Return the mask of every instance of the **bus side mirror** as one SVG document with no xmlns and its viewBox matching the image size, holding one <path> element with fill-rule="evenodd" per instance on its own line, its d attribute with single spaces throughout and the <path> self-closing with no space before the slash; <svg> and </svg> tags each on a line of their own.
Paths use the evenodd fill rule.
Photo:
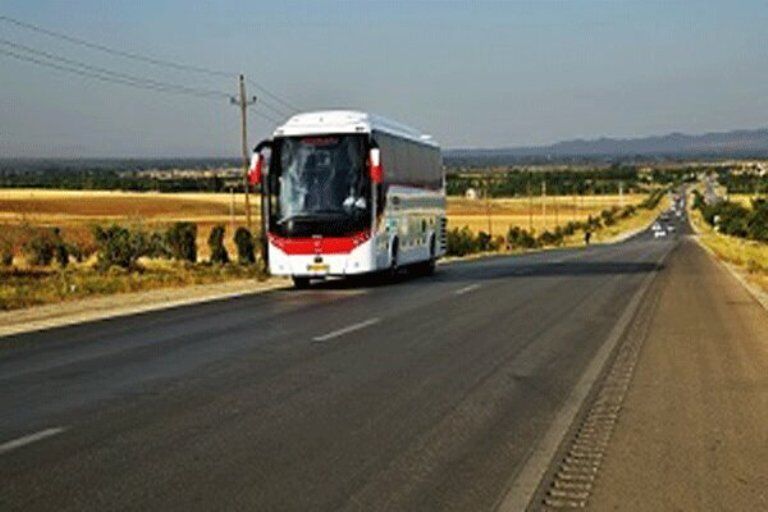
<svg viewBox="0 0 768 512">
<path fill-rule="evenodd" d="M 251 185 L 257 185 L 261 184 L 262 180 L 262 173 L 263 161 L 264 159 L 260 153 L 256 152 L 252 155 L 248 176 L 248 180 Z"/>
<path fill-rule="evenodd" d="M 381 184 L 383 180 L 383 168 L 381 163 L 381 159 L 380 150 L 377 148 L 371 148 L 369 154 L 370 175 L 372 183 Z"/>
</svg>

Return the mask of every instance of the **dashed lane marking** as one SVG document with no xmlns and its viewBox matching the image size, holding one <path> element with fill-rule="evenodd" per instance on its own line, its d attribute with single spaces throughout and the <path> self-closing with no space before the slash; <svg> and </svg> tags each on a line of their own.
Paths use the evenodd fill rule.
<svg viewBox="0 0 768 512">
<path fill-rule="evenodd" d="M 67 429 L 63 427 L 56 427 L 54 428 L 50 428 L 25 436 L 0 444 L 0 455 L 33 443 L 60 434 Z"/>
<path fill-rule="evenodd" d="M 455 295 L 462 295 L 476 290 L 480 288 L 480 284 L 472 284 L 459 289 L 454 292 Z"/>
<path fill-rule="evenodd" d="M 314 337 L 312 341 L 319 342 L 323 342 L 356 331 L 360 330 L 380 322 L 380 318 L 371 318 L 371 319 L 348 326 L 323 335 Z"/>
</svg>

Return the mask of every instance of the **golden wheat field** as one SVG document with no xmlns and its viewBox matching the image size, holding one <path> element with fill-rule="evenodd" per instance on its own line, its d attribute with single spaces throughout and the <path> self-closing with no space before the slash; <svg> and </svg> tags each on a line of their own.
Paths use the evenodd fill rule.
<svg viewBox="0 0 768 512">
<path fill-rule="evenodd" d="M 236 227 L 245 225 L 243 194 L 183 193 L 173 194 L 103 191 L 79 191 L 20 189 L 0 189 L 0 226 L 6 238 L 11 238 L 15 244 L 21 244 L 25 231 L 37 226 L 60 227 L 65 237 L 74 240 L 88 239 L 91 225 L 115 222 L 144 225 L 149 229 L 161 227 L 177 221 L 190 221 L 199 224 L 198 243 L 201 256 L 207 256 L 206 240 L 211 227 L 216 224 L 224 224 L 228 230 L 228 245 L 232 250 L 231 235 Z M 495 235 L 504 235 L 511 226 L 531 227 L 538 232 L 575 220 L 582 220 L 614 205 L 619 206 L 639 203 L 645 196 L 639 195 L 609 196 L 573 196 L 496 199 L 488 201 L 449 197 L 448 206 L 449 227 L 467 226 L 474 231 L 489 230 Z M 254 214 L 253 225 L 258 226 L 258 197 L 252 197 Z"/>
</svg>

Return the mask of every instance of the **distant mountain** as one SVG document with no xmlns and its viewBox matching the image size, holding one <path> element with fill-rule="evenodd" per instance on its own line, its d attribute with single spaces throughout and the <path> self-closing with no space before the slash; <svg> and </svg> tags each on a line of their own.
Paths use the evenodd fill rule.
<svg viewBox="0 0 768 512">
<path fill-rule="evenodd" d="M 667 135 L 638 138 L 601 138 L 592 140 L 576 139 L 543 146 L 491 149 L 454 149 L 444 151 L 445 163 L 457 165 L 517 163 L 521 161 L 599 159 L 605 160 L 618 159 L 679 158 L 702 157 L 768 157 L 768 128 L 751 130 L 740 130 L 692 135 L 673 133 Z"/>
</svg>

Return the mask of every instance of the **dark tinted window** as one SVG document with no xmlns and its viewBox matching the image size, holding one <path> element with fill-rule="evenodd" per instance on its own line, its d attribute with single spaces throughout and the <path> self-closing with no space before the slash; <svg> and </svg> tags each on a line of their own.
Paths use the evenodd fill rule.
<svg viewBox="0 0 768 512">
<path fill-rule="evenodd" d="M 441 188 L 443 183 L 443 172 L 440 152 L 439 148 L 398 137 L 382 132 L 374 132 L 373 137 L 375 142 L 381 150 L 385 184 L 403 185 L 436 190 Z"/>
</svg>

